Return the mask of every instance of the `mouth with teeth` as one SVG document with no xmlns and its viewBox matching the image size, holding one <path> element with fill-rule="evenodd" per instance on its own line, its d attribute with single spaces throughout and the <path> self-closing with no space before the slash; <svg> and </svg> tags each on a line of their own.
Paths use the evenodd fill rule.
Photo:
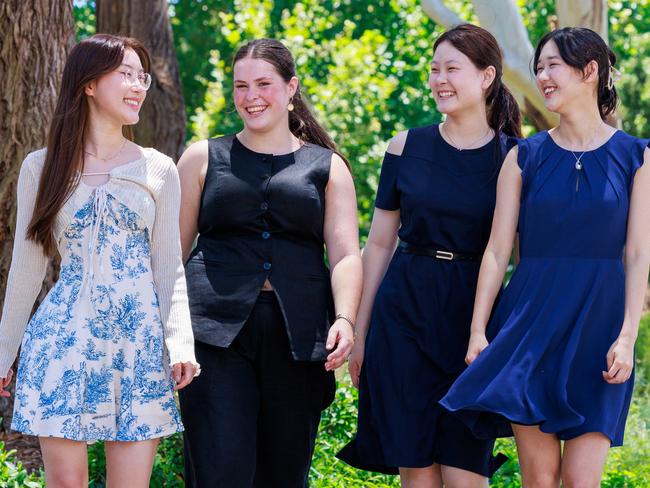
<svg viewBox="0 0 650 488">
<path fill-rule="evenodd" d="M 555 86 L 547 86 L 543 88 L 543 92 L 545 97 L 550 97 L 557 89 L 557 87 Z"/>
<path fill-rule="evenodd" d="M 438 91 L 438 98 L 442 100 L 450 98 L 456 95 L 454 91 L 447 90 L 443 90 L 445 91 Z"/>
<path fill-rule="evenodd" d="M 250 115 L 255 116 L 262 114 L 268 107 L 268 105 L 255 105 L 253 106 L 245 107 L 245 111 Z"/>
<path fill-rule="evenodd" d="M 126 98 L 125 97 L 124 102 L 132 108 L 136 110 L 139 110 L 141 103 L 142 102 L 138 99 L 130 98 Z"/>
</svg>

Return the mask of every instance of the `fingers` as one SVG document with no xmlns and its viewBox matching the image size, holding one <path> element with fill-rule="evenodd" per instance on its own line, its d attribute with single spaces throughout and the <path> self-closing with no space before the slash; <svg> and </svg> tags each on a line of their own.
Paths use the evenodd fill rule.
<svg viewBox="0 0 650 488">
<path fill-rule="evenodd" d="M 480 354 L 480 350 L 472 350 L 468 352 L 465 358 L 465 360 L 466 364 L 469 365 L 473 363 L 479 355 Z"/>
<path fill-rule="evenodd" d="M 329 331 L 326 343 L 326 349 L 329 350 L 333 349 L 337 342 L 338 342 L 339 336 L 339 329 L 336 327 L 332 326 Z"/>
<path fill-rule="evenodd" d="M 180 375 L 177 381 L 175 376 L 174 378 L 177 384 L 176 384 L 174 388 L 175 390 L 179 390 L 190 384 L 194 377 L 195 371 L 195 366 L 190 362 L 186 362 L 184 363 L 178 363 L 174 365 L 174 369 L 176 372 L 177 366 L 180 371 Z"/>
<path fill-rule="evenodd" d="M 183 363 L 177 363 L 173 365 L 172 370 L 172 377 L 175 383 L 177 384 L 181 381 L 182 375 L 182 367 Z"/>
<path fill-rule="evenodd" d="M 603 377 L 606 382 L 612 384 L 621 384 L 627 381 L 631 377 L 632 371 L 632 365 L 622 361 L 619 361 L 615 359 L 612 364 L 608 371 L 603 371 Z"/>
<path fill-rule="evenodd" d="M 5 389 L 11 382 L 13 378 L 13 369 L 10 368 L 6 376 L 7 377 L 2 378 L 0 384 L 0 397 L 10 397 L 11 393 L 10 392 L 5 390 Z"/>
<path fill-rule="evenodd" d="M 348 366 L 350 376 L 354 387 L 358 389 L 359 385 L 359 379 L 360 369 L 359 364 L 355 361 L 350 361 L 349 364 L 349 368 Z"/>
<path fill-rule="evenodd" d="M 339 339 L 336 349 L 331 353 L 327 356 L 327 360 L 325 364 L 325 369 L 329 371 L 339 368 L 343 364 L 350 353 L 353 346 L 353 341 L 345 337 Z"/>
</svg>

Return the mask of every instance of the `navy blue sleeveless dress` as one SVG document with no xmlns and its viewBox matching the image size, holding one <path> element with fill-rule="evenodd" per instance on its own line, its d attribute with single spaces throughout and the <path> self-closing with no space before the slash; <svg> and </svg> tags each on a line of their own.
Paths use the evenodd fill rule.
<svg viewBox="0 0 650 488">
<path fill-rule="evenodd" d="M 443 409 L 438 402 L 463 370 L 480 261 L 450 261 L 406 253 L 398 246 L 375 298 L 365 350 L 365 357 L 360 377 L 358 431 L 355 439 L 338 454 L 339 458 L 358 468 L 394 474 L 398 467 L 425 467 L 438 463 L 490 476 L 506 458 L 492 456 L 493 440 L 477 440 L 465 425 Z M 497 176 L 510 143 L 504 135 L 480 148 L 460 151 L 447 144 L 435 125 L 409 130 L 402 156 L 385 154 L 376 201 L 376 208 L 401 211 L 400 240 L 411 245 L 468 254 L 482 255 L 488 240 L 495 203 Z"/>
<path fill-rule="evenodd" d="M 647 142 L 618 131 L 600 148 L 586 152 L 582 158 L 582 170 L 576 170 L 576 157 L 556 144 L 547 131 L 519 142 L 518 163 L 522 171 L 522 191 L 519 227 L 521 260 L 495 309 L 488 327 L 490 344 L 455 383 L 441 403 L 451 411 L 464 410 L 460 415 L 479 436 L 512 436 L 510 423 L 539 426 L 543 432 L 556 434 L 560 440 L 568 440 L 590 432 L 600 432 L 609 438 L 613 447 L 622 444 L 625 422 L 633 390 L 633 377 L 624 384 L 607 384 L 601 373 L 607 369 L 606 354 L 620 332 L 624 317 L 625 277 L 622 258 L 626 239 L 629 204 L 634 175 L 643 162 L 643 154 Z"/>
</svg>

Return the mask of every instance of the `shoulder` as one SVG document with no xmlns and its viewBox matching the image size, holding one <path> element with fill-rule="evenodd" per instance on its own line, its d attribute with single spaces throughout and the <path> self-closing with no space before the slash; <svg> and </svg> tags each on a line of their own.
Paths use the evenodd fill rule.
<svg viewBox="0 0 650 488">
<path fill-rule="evenodd" d="M 205 139 L 206 140 L 200 140 L 190 145 L 184 152 L 178 162 L 178 170 L 180 174 L 200 172 L 205 165 L 207 165 L 208 160 L 209 140 Z"/>
<path fill-rule="evenodd" d="M 41 148 L 41 149 L 28 153 L 24 159 L 21 166 L 21 172 L 29 170 L 32 174 L 36 176 L 40 174 L 44 165 L 47 152 L 47 148 Z"/>
<path fill-rule="evenodd" d="M 397 156 L 402 155 L 409 134 L 409 130 L 405 130 L 399 132 L 389 140 L 388 147 L 386 151 L 389 154 L 395 155 Z"/>
</svg>

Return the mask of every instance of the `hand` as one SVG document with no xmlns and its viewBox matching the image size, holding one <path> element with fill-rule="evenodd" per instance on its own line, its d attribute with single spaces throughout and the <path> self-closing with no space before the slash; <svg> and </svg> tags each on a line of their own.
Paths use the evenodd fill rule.
<svg viewBox="0 0 650 488">
<path fill-rule="evenodd" d="M 476 360 L 481 353 L 489 344 L 484 334 L 480 333 L 472 333 L 469 341 L 467 353 L 465 359 L 466 364 L 470 365 Z"/>
<path fill-rule="evenodd" d="M 607 383 L 614 384 L 621 384 L 627 381 L 631 376 L 633 367 L 634 353 L 634 342 L 619 336 L 610 348 L 606 356 L 608 371 L 602 371 L 603 377 Z"/>
<path fill-rule="evenodd" d="M 339 319 L 334 322 L 329 331 L 326 346 L 327 350 L 333 350 L 327 357 L 325 364 L 325 369 L 329 371 L 337 369 L 343 364 L 350 353 L 354 343 L 354 333 L 351 325 L 345 320 Z"/>
<path fill-rule="evenodd" d="M 349 373 L 353 384 L 357 389 L 359 386 L 359 377 L 364 358 L 365 352 L 365 346 L 364 341 L 359 340 L 355 342 L 348 360 L 348 367 Z"/>
<path fill-rule="evenodd" d="M 13 369 L 10 368 L 6 376 L 0 380 L 0 397 L 9 397 L 11 396 L 10 392 L 5 390 L 5 388 L 11 383 L 14 374 Z"/>
<path fill-rule="evenodd" d="M 189 361 L 187 362 L 183 362 L 177 363 L 172 366 L 172 376 L 176 384 L 174 387 L 174 390 L 179 390 L 190 384 L 194 377 L 197 376 L 200 371 L 200 367 Z"/>
</svg>

